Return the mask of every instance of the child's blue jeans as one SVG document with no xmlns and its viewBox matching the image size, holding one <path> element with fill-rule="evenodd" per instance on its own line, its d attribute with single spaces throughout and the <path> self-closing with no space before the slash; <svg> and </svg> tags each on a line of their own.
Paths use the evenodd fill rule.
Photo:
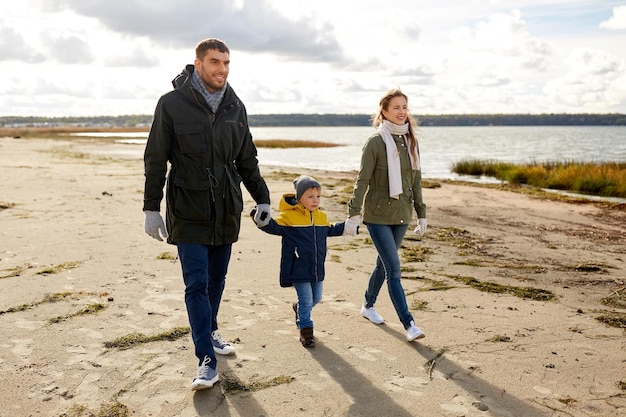
<svg viewBox="0 0 626 417">
<path fill-rule="evenodd" d="M 321 301 L 323 289 L 323 281 L 318 282 L 305 282 L 295 283 L 294 285 L 298 298 L 298 310 L 297 308 L 298 318 L 296 322 L 299 329 L 309 328 L 313 328 L 313 322 L 311 319 L 311 312 L 313 307 Z"/>
</svg>

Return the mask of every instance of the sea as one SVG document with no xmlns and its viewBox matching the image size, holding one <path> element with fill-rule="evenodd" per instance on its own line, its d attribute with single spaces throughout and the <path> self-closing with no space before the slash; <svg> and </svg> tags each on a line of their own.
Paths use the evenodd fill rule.
<svg viewBox="0 0 626 417">
<path fill-rule="evenodd" d="M 599 162 L 611 161 L 626 162 L 626 126 L 510 126 L 432 127 L 419 127 L 419 145 L 421 158 L 422 174 L 423 178 L 469 179 L 452 172 L 452 165 L 462 160 L 473 159 L 519 163 L 554 161 Z M 280 149 L 257 147 L 260 164 L 293 168 L 303 171 L 307 169 L 317 169 L 333 171 L 355 171 L 359 169 L 361 149 L 367 138 L 376 132 L 373 127 L 250 127 L 254 139 L 279 139 L 330 142 L 341 146 L 326 148 L 296 148 Z M 127 134 L 114 133 L 119 142 L 132 147 L 128 151 L 140 156 L 148 134 L 135 132 Z M 469 178 L 475 181 L 490 181 L 494 179 Z M 96 136 L 86 132 L 85 136 Z"/>
</svg>

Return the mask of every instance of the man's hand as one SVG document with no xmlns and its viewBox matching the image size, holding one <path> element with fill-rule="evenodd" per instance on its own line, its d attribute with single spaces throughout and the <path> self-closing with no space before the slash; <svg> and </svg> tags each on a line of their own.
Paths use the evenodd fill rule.
<svg viewBox="0 0 626 417">
<path fill-rule="evenodd" d="M 145 232 L 152 237 L 160 241 L 163 241 L 163 239 L 168 237 L 168 234 L 165 225 L 164 221 L 159 212 L 155 211 L 144 211 L 145 215 L 145 219 L 144 228 Z"/>
<path fill-rule="evenodd" d="M 271 208 L 269 204 L 258 204 L 256 208 L 256 212 L 254 215 L 254 220 L 255 224 L 259 227 L 263 227 L 269 224 L 271 217 Z"/>
</svg>

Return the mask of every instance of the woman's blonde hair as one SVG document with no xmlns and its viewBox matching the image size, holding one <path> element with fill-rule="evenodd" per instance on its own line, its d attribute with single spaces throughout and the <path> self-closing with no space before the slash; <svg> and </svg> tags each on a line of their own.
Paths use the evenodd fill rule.
<svg viewBox="0 0 626 417">
<path fill-rule="evenodd" d="M 391 100 L 396 97 L 402 97 L 408 102 L 408 97 L 398 88 L 387 90 L 387 92 L 380 98 L 378 112 L 372 116 L 372 125 L 377 128 L 385 119 L 383 114 L 383 110 L 388 110 L 389 105 Z M 409 130 L 408 128 L 407 138 L 408 146 L 414 158 L 416 158 L 418 121 L 409 111 L 408 116 Z"/>
</svg>

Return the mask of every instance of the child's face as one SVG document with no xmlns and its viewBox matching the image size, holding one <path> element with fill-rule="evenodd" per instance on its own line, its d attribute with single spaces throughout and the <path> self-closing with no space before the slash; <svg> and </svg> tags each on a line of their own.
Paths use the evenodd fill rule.
<svg viewBox="0 0 626 417">
<path fill-rule="evenodd" d="M 316 210 L 319 207 L 321 199 L 321 189 L 316 187 L 311 187 L 304 192 L 299 201 L 307 210 L 312 211 Z"/>
</svg>

